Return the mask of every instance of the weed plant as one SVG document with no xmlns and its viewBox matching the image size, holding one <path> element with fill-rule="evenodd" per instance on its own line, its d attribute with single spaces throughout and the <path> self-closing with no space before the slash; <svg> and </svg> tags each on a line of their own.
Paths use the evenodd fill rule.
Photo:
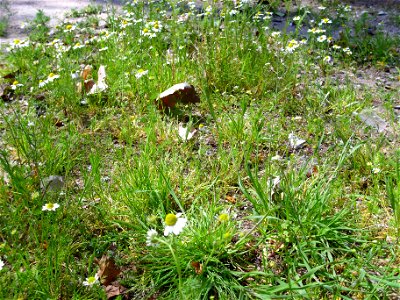
<svg viewBox="0 0 400 300">
<path fill-rule="evenodd" d="M 94 6 L 72 15 L 90 14 L 90 18 L 74 23 L 67 19 L 52 32 L 47 27 L 48 18 L 41 12 L 33 22 L 40 25 L 27 40 L 16 40 L 7 47 L 5 74 L 12 71 L 12 80 L 2 79 L 13 91 L 12 96 L 1 103 L 0 144 L 0 299 L 107 299 L 113 290 L 117 299 L 262 299 L 289 298 L 322 299 L 387 299 L 399 296 L 399 154 L 394 151 L 399 142 L 397 133 L 384 136 L 365 126 L 353 115 L 380 99 L 396 99 L 395 90 L 357 89 L 348 78 L 341 83 L 334 79 L 341 70 L 351 70 L 368 51 L 385 53 L 387 42 L 372 44 L 360 35 L 355 49 L 351 38 L 335 39 L 331 36 L 337 23 L 326 11 L 321 12 L 304 9 L 292 16 L 299 29 L 291 33 L 273 29 L 273 13 L 280 7 L 275 0 L 273 7 L 245 2 L 204 3 L 201 8 L 192 2 L 129 2 L 120 15 L 110 11 L 106 20 L 94 20 L 99 9 Z M 156 95 L 175 84 L 185 81 L 193 85 L 200 96 L 200 103 L 160 110 Z M 97 272 L 106 268 L 95 262 L 103 256 L 112 261 L 121 273 L 109 282 Z M 85 90 L 85 81 L 92 79 L 100 86 L 101 75 L 107 84 L 97 91 Z M 183 137 L 178 133 L 181 125 L 194 135 Z M 93 70 L 86 78 L 80 75 L 89 64 Z M 337 8 L 351 15 L 350 6 Z M 105 66 L 106 78 L 96 71 Z M 60 177 L 57 187 L 50 181 Z M 391 124 L 399 126 L 392 114 Z"/>
</svg>

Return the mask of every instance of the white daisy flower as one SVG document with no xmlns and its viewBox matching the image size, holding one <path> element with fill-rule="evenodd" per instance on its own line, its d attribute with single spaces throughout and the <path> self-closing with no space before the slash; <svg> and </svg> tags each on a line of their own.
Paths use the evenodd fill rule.
<svg viewBox="0 0 400 300">
<path fill-rule="evenodd" d="M 323 62 L 328 63 L 330 63 L 332 60 L 331 56 L 326 56 L 323 58 Z"/>
<path fill-rule="evenodd" d="M 165 224 L 166 224 L 164 232 L 164 236 L 167 236 L 172 233 L 176 235 L 177 235 L 182 232 L 183 228 L 186 226 L 187 220 L 186 218 L 182 218 L 181 216 L 182 214 L 181 213 L 175 214 L 177 215 L 169 213 L 165 218 Z"/>
<path fill-rule="evenodd" d="M 75 49 L 79 49 L 84 47 L 84 45 L 83 45 L 78 42 L 71 48 L 75 50 Z"/>
<path fill-rule="evenodd" d="M 14 81 L 12 85 L 11 86 L 12 89 L 15 90 L 19 87 L 23 86 L 23 84 L 21 84 L 17 81 Z"/>
<path fill-rule="evenodd" d="M 64 32 L 71 32 L 75 30 L 76 28 L 76 26 L 71 24 L 69 24 L 65 26 Z"/>
<path fill-rule="evenodd" d="M 372 169 L 372 173 L 377 174 L 381 172 L 381 169 L 377 167 L 375 167 Z"/>
<path fill-rule="evenodd" d="M 317 40 L 319 42 L 323 42 L 327 40 L 327 39 L 326 35 L 322 35 L 318 37 Z"/>
<path fill-rule="evenodd" d="M 272 37 L 276 37 L 280 36 L 281 32 L 277 31 L 273 32 L 271 34 Z"/>
<path fill-rule="evenodd" d="M 142 77 L 148 74 L 149 71 L 148 70 L 140 69 L 139 69 L 135 75 L 136 79 L 140 79 Z"/>
<path fill-rule="evenodd" d="M 98 274 L 95 274 L 95 276 L 93 276 L 86 278 L 86 279 L 83 283 L 84 286 L 92 286 L 97 283 L 99 282 L 99 278 Z"/>
<path fill-rule="evenodd" d="M 320 22 L 319 24 L 320 26 L 324 24 L 330 24 L 333 22 L 328 18 L 323 18 Z"/>
<path fill-rule="evenodd" d="M 4 261 L 3 262 L 0 258 L 0 270 L 2 270 L 5 264 Z"/>
<path fill-rule="evenodd" d="M 296 49 L 299 47 L 299 43 L 295 40 L 293 39 L 289 41 L 287 46 L 286 47 L 286 52 L 291 53 Z"/>
<path fill-rule="evenodd" d="M 151 229 L 147 231 L 146 245 L 149 246 L 157 246 L 158 244 L 156 240 L 156 238 L 158 235 L 157 231 L 155 229 Z"/>
<path fill-rule="evenodd" d="M 50 73 L 48 76 L 47 81 L 49 82 L 53 82 L 54 80 L 59 78 L 60 76 L 53 73 Z"/>
<path fill-rule="evenodd" d="M 42 211 L 55 211 L 60 205 L 57 203 L 47 203 L 42 207 Z"/>
</svg>

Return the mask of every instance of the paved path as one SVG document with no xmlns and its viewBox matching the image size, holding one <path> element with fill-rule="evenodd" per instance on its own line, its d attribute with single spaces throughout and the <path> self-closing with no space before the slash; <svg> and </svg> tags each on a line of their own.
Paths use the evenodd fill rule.
<svg viewBox="0 0 400 300">
<path fill-rule="evenodd" d="M 42 10 L 47 15 L 51 17 L 50 25 L 53 26 L 63 19 L 65 13 L 73 9 L 81 9 L 91 4 L 99 5 L 97 4 L 105 5 L 109 3 L 115 5 L 120 5 L 122 1 L 118 0 L 113 1 L 101 0 L 92 1 L 88 0 L 62 0 L 64 1 L 56 0 L 8 0 L 10 4 L 11 16 L 8 29 L 8 33 L 6 37 L 0 37 L 0 44 L 9 42 L 16 38 L 22 38 L 26 36 L 26 34 L 22 28 L 21 30 L 21 23 L 34 19 L 38 10 Z"/>
</svg>

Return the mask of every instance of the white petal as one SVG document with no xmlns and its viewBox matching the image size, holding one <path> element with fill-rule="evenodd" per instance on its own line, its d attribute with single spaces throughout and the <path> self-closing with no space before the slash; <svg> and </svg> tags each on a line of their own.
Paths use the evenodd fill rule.
<svg viewBox="0 0 400 300">
<path fill-rule="evenodd" d="M 172 226 L 166 226 L 164 232 L 164 236 L 168 236 L 170 233 L 174 233 L 173 232 L 174 227 Z"/>
<path fill-rule="evenodd" d="M 188 128 L 183 126 L 179 125 L 178 132 L 179 135 L 182 140 L 186 142 L 187 141 L 193 138 L 194 134 L 198 131 L 197 130 L 193 130 L 192 132 L 189 132 Z"/>
</svg>

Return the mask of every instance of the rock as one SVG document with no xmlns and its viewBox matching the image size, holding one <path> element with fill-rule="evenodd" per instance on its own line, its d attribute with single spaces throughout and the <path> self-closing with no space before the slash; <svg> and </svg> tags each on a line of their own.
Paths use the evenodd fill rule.
<svg viewBox="0 0 400 300">
<path fill-rule="evenodd" d="M 42 180 L 40 185 L 43 192 L 51 191 L 52 192 L 57 192 L 62 190 L 65 184 L 64 178 L 65 177 L 56 175 L 52 175 L 48 177 L 47 177 Z"/>
<path fill-rule="evenodd" d="M 172 108 L 179 102 L 184 104 L 195 103 L 199 103 L 200 99 L 195 90 L 194 86 L 184 82 L 185 83 L 180 83 L 173 86 L 161 93 L 157 98 L 157 102 L 159 109 Z"/>
<path fill-rule="evenodd" d="M 296 150 L 300 149 L 305 146 L 306 142 L 307 141 L 296 136 L 292 133 L 290 133 L 288 137 L 289 141 L 289 144 L 292 149 Z"/>
<path fill-rule="evenodd" d="M 364 109 L 359 114 L 355 113 L 362 122 L 366 125 L 370 127 L 374 128 L 380 133 L 384 132 L 389 130 L 389 124 L 383 119 L 378 115 L 375 109 Z"/>
</svg>

